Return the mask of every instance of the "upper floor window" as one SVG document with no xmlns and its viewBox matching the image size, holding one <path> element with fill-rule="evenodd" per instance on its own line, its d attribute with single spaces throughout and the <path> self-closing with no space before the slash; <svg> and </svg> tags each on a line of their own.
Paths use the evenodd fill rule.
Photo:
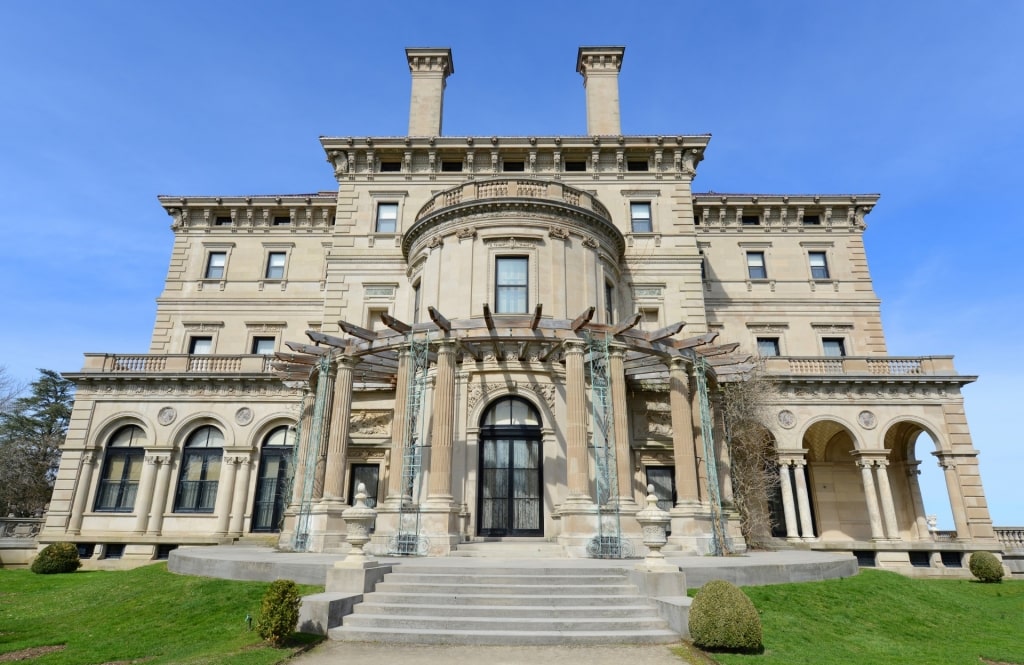
<svg viewBox="0 0 1024 665">
<path fill-rule="evenodd" d="M 846 356 L 845 340 L 842 338 L 823 338 L 822 341 L 823 352 L 825 356 L 836 357 Z"/>
<path fill-rule="evenodd" d="M 291 224 L 291 220 L 289 216 L 275 216 L 272 221 L 272 226 L 287 226 Z"/>
<path fill-rule="evenodd" d="M 779 338 L 775 337 L 757 337 L 757 348 L 759 356 L 763 357 L 780 356 L 780 351 Z"/>
<path fill-rule="evenodd" d="M 129 512 L 133 510 L 145 454 L 146 436 L 143 430 L 135 425 L 128 425 L 117 430 L 108 442 L 104 457 L 103 469 L 94 506 L 94 511 Z"/>
<path fill-rule="evenodd" d="M 266 265 L 265 276 L 266 279 L 283 279 L 285 275 L 285 268 L 287 252 L 269 252 Z"/>
<path fill-rule="evenodd" d="M 815 214 L 813 215 L 804 215 L 802 222 L 805 225 L 820 225 L 821 223 L 819 215 Z"/>
<path fill-rule="evenodd" d="M 572 160 L 564 162 L 565 172 L 586 172 L 586 161 L 578 160 Z"/>
<path fill-rule="evenodd" d="M 398 203 L 392 202 L 382 202 L 377 204 L 377 210 L 375 230 L 379 233 L 395 233 L 397 228 L 398 210 Z"/>
<path fill-rule="evenodd" d="M 223 279 L 225 274 L 227 252 L 216 251 L 208 253 L 206 268 L 204 274 L 204 278 L 209 279 Z"/>
<path fill-rule="evenodd" d="M 627 160 L 627 171 L 634 172 L 645 172 L 649 170 L 649 165 L 647 160 Z"/>
<path fill-rule="evenodd" d="M 502 170 L 506 172 L 525 172 L 525 162 L 521 161 L 504 161 L 502 165 Z"/>
<path fill-rule="evenodd" d="M 413 323 L 420 323 L 421 298 L 421 282 L 417 281 L 413 286 Z"/>
<path fill-rule="evenodd" d="M 380 172 L 400 172 L 402 165 L 400 161 L 382 161 L 380 164 Z"/>
<path fill-rule="evenodd" d="M 812 279 L 829 279 L 830 276 L 825 252 L 815 252 L 808 253 Z"/>
<path fill-rule="evenodd" d="M 496 306 L 495 313 L 524 313 L 528 311 L 528 257 L 496 257 L 495 298 Z"/>
<path fill-rule="evenodd" d="M 210 513 L 214 512 L 224 441 L 223 434 L 214 426 L 203 426 L 194 431 L 188 438 L 184 448 L 175 504 L 175 512 L 187 512 Z"/>
<path fill-rule="evenodd" d="M 230 216 L 215 216 L 214 226 L 229 226 L 232 224 L 232 220 Z"/>
<path fill-rule="evenodd" d="M 460 161 L 442 161 L 441 168 L 441 172 L 459 172 L 463 171 L 463 163 Z"/>
<path fill-rule="evenodd" d="M 741 225 L 746 226 L 755 226 L 760 224 L 760 217 L 756 215 L 742 215 L 741 220 Z"/>
<path fill-rule="evenodd" d="M 747 252 L 746 256 L 748 275 L 748 279 L 767 279 L 767 273 L 764 252 Z"/>
<path fill-rule="evenodd" d="M 613 285 L 609 282 L 605 282 L 604 296 L 605 300 L 605 321 L 608 325 L 614 323 L 614 299 L 615 291 Z"/>
<path fill-rule="evenodd" d="M 189 339 L 188 353 L 192 355 L 207 355 L 212 353 L 213 338 L 210 336 L 194 336 Z"/>
<path fill-rule="evenodd" d="M 275 353 L 276 337 L 260 336 L 253 337 L 251 349 L 251 353 L 255 355 L 272 355 Z"/>
<path fill-rule="evenodd" d="M 643 202 L 630 202 L 631 231 L 635 233 L 648 233 L 652 232 L 652 225 L 651 204 L 648 200 Z"/>
</svg>

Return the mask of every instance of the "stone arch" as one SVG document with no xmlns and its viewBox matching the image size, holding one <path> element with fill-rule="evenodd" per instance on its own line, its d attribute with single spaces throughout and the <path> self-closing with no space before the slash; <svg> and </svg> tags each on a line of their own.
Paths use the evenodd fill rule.
<svg viewBox="0 0 1024 665">
<path fill-rule="evenodd" d="M 96 451 L 102 451 L 113 434 L 122 427 L 128 425 L 135 425 L 141 428 L 147 437 L 148 448 L 156 445 L 156 429 L 149 420 L 139 413 L 126 413 L 122 412 L 108 417 L 96 427 L 92 428 L 86 447 Z"/>
<path fill-rule="evenodd" d="M 211 425 L 217 427 L 224 437 L 224 449 L 234 447 L 235 443 L 235 432 L 222 417 L 212 412 L 198 412 L 183 418 L 181 423 L 172 431 L 169 439 L 175 451 L 180 452 L 189 435 L 196 429 L 205 425 Z"/>
<path fill-rule="evenodd" d="M 818 537 L 824 540 L 870 540 L 871 533 L 862 478 L 852 451 L 863 450 L 855 434 L 856 430 L 838 418 L 826 416 L 809 423 L 801 435 L 801 445 L 806 451 L 807 469 L 811 502 L 814 508 Z"/>
<path fill-rule="evenodd" d="M 898 526 L 901 538 L 909 540 L 926 540 L 931 538 L 928 528 L 927 513 L 920 478 L 922 463 L 928 478 L 930 487 L 939 488 L 943 486 L 942 474 L 937 464 L 923 456 L 918 455 L 918 449 L 925 444 L 921 438 L 928 439 L 933 452 L 943 452 L 945 448 L 934 427 L 925 420 L 912 416 L 897 416 L 884 425 L 883 446 L 889 453 L 888 472 Z M 944 518 L 953 521 L 948 501 L 938 512 Z"/>
<path fill-rule="evenodd" d="M 473 432 L 477 429 L 485 412 L 498 400 L 509 397 L 518 397 L 529 403 L 537 412 L 540 418 L 542 431 L 547 432 L 556 421 L 554 411 L 556 388 L 554 384 L 508 385 L 503 381 L 499 383 L 489 383 L 482 381 L 470 385 L 468 395 L 467 427 Z"/>
</svg>

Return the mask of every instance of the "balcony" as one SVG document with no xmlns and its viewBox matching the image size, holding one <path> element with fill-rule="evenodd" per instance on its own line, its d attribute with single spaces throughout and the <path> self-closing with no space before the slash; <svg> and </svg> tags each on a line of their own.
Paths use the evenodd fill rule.
<svg viewBox="0 0 1024 665">
<path fill-rule="evenodd" d="M 175 374 L 269 374 L 272 369 L 273 355 L 198 355 L 176 354 L 166 355 L 144 354 L 131 355 L 109 354 L 87 354 L 81 374 L 124 374 L 128 375 Z"/>
<path fill-rule="evenodd" d="M 836 376 L 859 377 L 907 377 L 930 376 L 957 376 L 952 356 L 905 357 L 884 356 L 880 357 L 847 356 L 841 357 L 793 357 L 775 356 L 762 359 L 764 374 L 771 376 Z"/>
</svg>

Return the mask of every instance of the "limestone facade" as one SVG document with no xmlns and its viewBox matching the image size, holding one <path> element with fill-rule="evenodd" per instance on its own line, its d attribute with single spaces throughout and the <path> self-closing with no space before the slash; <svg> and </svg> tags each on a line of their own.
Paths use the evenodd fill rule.
<svg viewBox="0 0 1024 665">
<path fill-rule="evenodd" d="M 572 556 L 586 556 L 610 534 L 637 556 L 644 553 L 636 516 L 650 482 L 657 485 L 673 518 L 667 550 L 705 554 L 724 541 L 734 552 L 745 549 L 730 505 L 729 454 L 714 407 L 716 386 L 758 368 L 780 385 L 769 426 L 779 454 L 779 546 L 845 550 L 885 566 L 951 566 L 975 548 L 998 551 L 959 390 L 975 378 L 957 374 L 951 357 L 889 357 L 862 240 L 876 194 L 767 195 L 695 193 L 691 185 L 711 139 L 706 135 L 621 135 L 618 98 L 622 47 L 583 47 L 576 61 L 587 91 L 588 136 L 454 137 L 440 135 L 444 89 L 454 67 L 449 49 L 407 49 L 412 82 L 409 137 L 322 137 L 338 190 L 313 194 L 250 196 L 160 196 L 160 203 L 172 221 L 173 247 L 148 355 L 90 354 L 73 378 L 79 390 L 42 541 L 73 540 L 93 549 L 93 561 L 150 561 L 177 545 L 227 542 L 264 535 L 284 547 L 324 551 L 345 547 L 343 512 L 361 481 L 380 515 L 368 551 L 382 553 L 408 546 L 439 555 L 479 538 L 519 536 L 559 541 Z M 917 476 L 916 439 L 924 431 L 946 476 L 957 533 L 938 536 L 927 527 Z M 702 410 L 698 362 L 709 365 L 710 410 Z M 418 363 L 414 339 L 427 353 Z"/>
</svg>

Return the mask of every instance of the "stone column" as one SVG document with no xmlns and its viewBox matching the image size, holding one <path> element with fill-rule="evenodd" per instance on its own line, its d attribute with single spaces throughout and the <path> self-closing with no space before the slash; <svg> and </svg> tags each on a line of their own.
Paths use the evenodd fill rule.
<svg viewBox="0 0 1024 665">
<path fill-rule="evenodd" d="M 899 539 L 899 534 L 898 526 L 887 468 L 888 466 L 888 460 L 876 460 L 875 473 L 877 480 L 880 501 L 884 523 L 886 536 L 891 539 Z"/>
<path fill-rule="evenodd" d="M 219 536 L 227 534 L 230 517 L 231 506 L 234 494 L 234 486 L 237 466 L 239 458 L 233 455 L 223 455 L 221 476 L 218 482 L 217 495 L 215 506 L 215 513 L 217 517 L 216 527 L 214 535 Z"/>
<path fill-rule="evenodd" d="M 873 540 L 884 539 L 884 535 L 882 525 L 875 486 L 875 481 L 872 472 L 873 461 L 869 459 L 858 459 L 856 463 L 861 468 L 862 481 L 869 518 L 871 537 Z"/>
<path fill-rule="evenodd" d="M 794 503 L 793 489 L 790 468 L 790 464 L 789 460 L 779 461 L 780 485 L 783 503 L 786 533 L 787 539 L 794 540 L 799 539 L 799 531 Z"/>
<path fill-rule="evenodd" d="M 313 500 L 318 501 L 324 498 L 324 490 L 326 479 L 326 458 L 331 425 L 331 416 L 335 395 L 334 387 L 336 374 L 338 367 L 337 361 L 333 361 L 327 373 L 319 377 L 317 393 L 323 395 L 324 401 L 322 408 L 322 419 L 318 430 L 311 433 L 310 445 L 316 445 L 317 459 L 314 477 Z"/>
<path fill-rule="evenodd" d="M 677 495 L 677 506 L 699 504 L 698 487 L 698 475 L 694 447 L 692 411 L 690 407 L 687 372 L 685 362 L 682 358 L 674 358 L 671 362 L 669 377 L 671 419 Z"/>
<path fill-rule="evenodd" d="M 918 479 L 920 472 L 919 467 L 920 461 L 906 462 L 906 472 L 914 513 L 918 539 L 922 539 L 931 540 L 931 535 L 927 525 L 926 511 Z"/>
<path fill-rule="evenodd" d="M 577 340 L 567 340 L 565 344 L 567 421 L 567 475 L 568 497 L 570 501 L 593 502 L 590 492 L 586 419 L 586 389 L 584 369 L 584 343 Z"/>
<path fill-rule="evenodd" d="M 619 505 L 638 508 L 633 494 L 631 452 L 624 364 L 625 349 L 614 345 L 611 350 L 609 371 L 612 403 L 613 425 L 615 440 L 616 466 Z"/>
<path fill-rule="evenodd" d="M 243 533 L 244 518 L 248 505 L 248 495 L 252 460 L 251 456 L 239 456 L 239 471 L 232 503 L 231 515 L 229 527 L 229 536 L 239 536 Z"/>
<path fill-rule="evenodd" d="M 725 428 L 723 410 L 724 406 L 719 395 L 712 404 L 712 411 L 717 461 L 717 467 L 719 479 L 720 496 L 723 503 L 730 505 L 734 502 L 733 488 L 731 482 L 731 457 L 728 445 L 725 438 Z"/>
<path fill-rule="evenodd" d="M 136 519 L 134 530 L 135 534 L 144 534 L 147 528 L 154 490 L 155 479 L 160 460 L 159 456 L 147 454 L 144 457 L 144 464 L 136 495 L 135 505 Z"/>
<path fill-rule="evenodd" d="M 407 398 L 410 357 L 410 351 L 408 347 L 403 347 L 399 352 L 392 426 L 391 459 L 388 479 L 387 494 L 385 505 L 396 509 L 400 506 L 403 492 L 402 481 L 405 454 L 407 418 Z"/>
<path fill-rule="evenodd" d="M 147 531 L 147 535 L 161 535 L 162 527 L 171 480 L 171 454 L 158 455 L 159 460 L 154 494 Z"/>
<path fill-rule="evenodd" d="M 446 340 L 440 343 L 437 352 L 436 377 L 433 398 L 430 467 L 427 501 L 435 503 L 450 504 L 452 500 L 452 463 L 454 420 L 455 378 L 455 350 L 453 342 Z"/>
<path fill-rule="evenodd" d="M 956 460 L 948 453 L 932 453 L 939 458 L 939 465 L 943 468 L 953 517 L 958 539 L 970 539 L 971 535 L 968 524 L 958 472 Z"/>
<path fill-rule="evenodd" d="M 809 539 L 814 537 L 813 521 L 811 515 L 809 494 L 806 479 L 806 460 L 802 459 L 794 460 L 794 471 L 796 498 L 799 514 L 802 538 Z"/>
<path fill-rule="evenodd" d="M 306 391 L 303 397 L 302 410 L 300 421 L 300 433 L 296 458 L 297 462 L 294 472 L 291 504 L 297 507 L 302 503 L 304 491 L 304 480 L 308 475 L 306 467 L 310 444 L 315 400 L 315 394 L 311 391 Z"/>
<path fill-rule="evenodd" d="M 698 499 L 706 503 L 710 501 L 710 494 L 708 488 L 708 462 L 706 458 L 699 394 L 695 375 L 690 374 L 690 384 L 689 404 L 691 412 L 691 418 L 693 425 L 693 443 L 697 474 L 698 490 Z M 690 370 L 697 371 L 692 366 Z"/>
<path fill-rule="evenodd" d="M 85 512 L 91 492 L 91 480 L 95 464 L 98 457 L 97 453 L 92 451 L 84 451 L 82 455 L 82 467 L 79 476 L 71 514 L 67 531 L 69 535 L 76 535 L 80 534 Z"/>
<path fill-rule="evenodd" d="M 353 383 L 353 369 L 360 359 L 341 355 L 338 359 L 333 391 L 333 398 L 326 449 L 326 466 L 323 498 L 328 501 L 342 502 L 344 498 L 344 482 L 350 421 Z"/>
</svg>

